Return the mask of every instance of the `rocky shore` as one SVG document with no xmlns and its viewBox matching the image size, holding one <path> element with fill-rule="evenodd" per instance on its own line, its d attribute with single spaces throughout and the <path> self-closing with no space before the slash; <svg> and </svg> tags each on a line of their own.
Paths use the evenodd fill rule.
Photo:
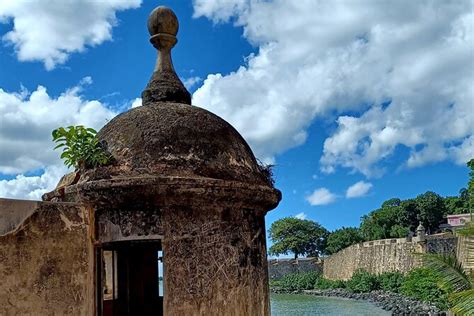
<svg viewBox="0 0 474 316">
<path fill-rule="evenodd" d="M 368 293 L 352 293 L 344 289 L 311 290 L 295 291 L 288 292 L 277 288 L 271 288 L 272 293 L 303 294 L 319 296 L 334 297 L 361 300 L 365 300 L 371 302 L 385 310 L 392 312 L 392 315 L 415 315 L 438 316 L 443 316 L 448 315 L 445 311 L 441 311 L 440 309 L 433 305 L 406 297 L 400 294 L 381 291 L 375 291 Z"/>
</svg>

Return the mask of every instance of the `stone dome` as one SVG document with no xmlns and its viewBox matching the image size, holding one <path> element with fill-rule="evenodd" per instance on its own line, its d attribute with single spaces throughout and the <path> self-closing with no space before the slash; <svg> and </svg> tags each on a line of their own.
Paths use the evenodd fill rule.
<svg viewBox="0 0 474 316">
<path fill-rule="evenodd" d="M 179 24 L 173 11 L 165 7 L 158 7 L 149 15 L 148 28 L 151 36 L 150 41 L 158 51 L 158 59 L 152 76 L 142 95 L 142 106 L 130 110 L 116 117 L 101 129 L 98 134 L 99 140 L 115 159 L 113 166 L 98 168 L 102 170 L 87 177 L 88 181 L 109 178 L 147 176 L 157 176 L 200 177 L 225 180 L 243 181 L 249 183 L 266 185 L 271 184 L 263 169 L 258 164 L 249 146 L 237 131 L 224 120 L 204 109 L 191 105 L 191 97 L 174 70 L 171 57 L 171 50 L 177 42 L 176 35 Z"/>
<path fill-rule="evenodd" d="M 42 199 L 62 201 L 88 201 L 94 205 L 116 203 L 140 203 L 144 201 L 157 201 L 166 197 L 167 203 L 197 203 L 195 199 L 214 203 L 217 196 L 226 201 L 234 200 L 242 205 L 259 205 L 265 209 L 275 208 L 281 198 L 281 192 L 274 188 L 270 170 L 260 165 L 245 140 L 230 124 L 207 110 L 191 105 L 191 97 L 176 73 L 172 63 L 171 50 L 177 42 L 176 35 L 179 25 L 175 14 L 169 8 L 159 7 L 150 14 L 148 25 L 151 37 L 150 42 L 158 51 L 157 62 L 150 80 L 142 93 L 142 105 L 117 116 L 102 128 L 97 135 L 101 145 L 113 158 L 109 164 L 90 169 L 82 168 L 64 176 L 54 191 L 45 194 Z"/>
<path fill-rule="evenodd" d="M 115 166 L 108 169 L 112 174 L 133 176 L 144 175 L 174 176 L 193 177 L 197 176 L 217 179 L 243 181 L 258 184 L 268 184 L 266 177 L 262 172 L 250 148 L 238 132 L 228 123 L 219 117 L 204 109 L 186 104 L 157 101 L 141 106 L 119 115 L 112 120 L 99 131 L 98 137 L 115 159 Z"/>
</svg>

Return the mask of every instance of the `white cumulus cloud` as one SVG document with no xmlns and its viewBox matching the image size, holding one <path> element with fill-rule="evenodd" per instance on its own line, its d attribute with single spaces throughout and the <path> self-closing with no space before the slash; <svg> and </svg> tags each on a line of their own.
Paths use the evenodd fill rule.
<svg viewBox="0 0 474 316">
<path fill-rule="evenodd" d="M 0 88 L 0 115 L 1 119 L 0 130 L 0 148 L 2 148 L 2 155 L 0 155 L 0 173 L 7 174 L 16 174 L 46 167 L 58 161 L 58 153 L 53 151 L 51 131 L 59 126 L 82 125 L 98 129 L 117 114 L 96 100 L 84 100 L 80 94 L 82 86 L 80 85 L 67 90 L 56 98 L 50 96 L 45 87 L 39 86 L 31 93 L 25 90 L 10 93 Z M 90 82 L 90 79 L 82 80 L 82 84 Z"/>
<path fill-rule="evenodd" d="M 193 96 L 193 103 L 207 108 L 231 122 L 244 136 L 261 159 L 270 159 L 281 152 L 305 142 L 308 128 L 315 118 L 322 117 L 336 122 L 336 128 L 325 141 L 320 163 L 322 172 L 331 173 L 342 166 L 370 177 L 383 175 L 384 161 L 393 154 L 398 145 L 408 148 L 409 154 L 404 163 L 405 168 L 446 160 L 462 163 L 473 156 L 474 112 L 474 83 L 473 60 L 474 50 L 472 1 L 388 1 L 370 0 L 366 1 L 206 0 L 195 0 L 194 5 L 194 17 L 206 17 L 217 23 L 231 22 L 243 27 L 243 36 L 258 48 L 258 52 L 247 57 L 246 63 L 230 74 L 210 74 Z"/>
<path fill-rule="evenodd" d="M 141 98 L 137 98 L 133 100 L 131 104 L 131 108 L 135 108 L 141 106 L 142 106 L 142 100 Z"/>
<path fill-rule="evenodd" d="M 115 0 L 101 1 L 79 0 L 57 0 L 39 1 L 17 0 L 0 1 L 0 23 L 12 21 L 13 29 L 2 36 L 5 43 L 13 46 L 20 61 L 41 61 L 49 71 L 57 65 L 65 63 L 71 53 L 84 51 L 87 46 L 95 46 L 112 38 L 112 28 L 117 24 L 116 11 L 139 7 L 142 0 Z"/>
<path fill-rule="evenodd" d="M 24 89 L 18 92 L 7 92 L 0 88 L 0 175 L 16 175 L 13 179 L 0 181 L 0 197 L 30 198 L 39 198 L 45 191 L 53 189 L 60 178 L 67 170 L 59 159 L 59 151 L 53 151 L 54 146 L 51 134 L 52 130 L 60 126 L 83 125 L 98 129 L 117 114 L 97 100 L 85 100 L 81 95 L 82 85 L 92 83 L 91 78 L 85 77 L 79 85 L 67 90 L 57 97 L 50 96 L 45 87 L 39 86 L 31 93 Z M 36 173 L 44 169 L 44 174 L 37 176 L 26 176 L 22 173 L 32 172 Z"/>
<path fill-rule="evenodd" d="M 331 192 L 326 188 L 319 188 L 314 190 L 312 194 L 306 197 L 306 199 L 310 204 L 314 206 L 319 205 L 326 205 L 332 203 L 336 200 L 337 196 Z"/>
<path fill-rule="evenodd" d="M 182 80 L 185 87 L 189 90 L 196 85 L 202 81 L 202 78 L 197 76 L 192 77 L 186 78 Z"/>
<path fill-rule="evenodd" d="M 68 169 L 63 165 L 58 164 L 58 165 L 47 166 L 43 174 L 39 176 L 26 176 L 22 174 L 17 175 L 14 179 L 8 180 L 0 180 L 0 197 L 5 198 L 12 198 L 34 200 L 40 200 L 43 194 L 50 191 L 55 188 L 59 180 L 64 174 L 68 172 Z"/>
<path fill-rule="evenodd" d="M 346 192 L 346 197 L 349 198 L 353 198 L 365 196 L 371 189 L 373 187 L 372 183 L 367 182 L 363 181 L 359 181 L 349 187 Z"/>
<path fill-rule="evenodd" d="M 296 215 L 294 217 L 301 220 L 305 220 L 307 217 L 307 215 L 303 212 L 301 212 Z"/>
</svg>

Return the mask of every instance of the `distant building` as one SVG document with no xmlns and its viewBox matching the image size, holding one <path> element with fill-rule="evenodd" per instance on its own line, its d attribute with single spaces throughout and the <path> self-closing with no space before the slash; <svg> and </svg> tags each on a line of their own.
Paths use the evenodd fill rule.
<svg viewBox="0 0 474 316">
<path fill-rule="evenodd" d="M 467 213 L 466 214 L 462 214 L 448 215 L 447 218 L 447 222 L 449 226 L 455 229 L 456 228 L 463 227 L 466 223 L 471 221 L 471 214 Z"/>
</svg>

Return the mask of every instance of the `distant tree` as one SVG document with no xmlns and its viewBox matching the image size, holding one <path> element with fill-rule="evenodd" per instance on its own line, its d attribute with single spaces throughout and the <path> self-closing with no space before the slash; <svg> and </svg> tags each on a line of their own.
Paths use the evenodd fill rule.
<svg viewBox="0 0 474 316">
<path fill-rule="evenodd" d="M 398 198 L 392 198 L 388 200 L 384 202 L 383 202 L 381 207 L 383 208 L 396 207 L 401 205 L 402 201 Z"/>
<path fill-rule="evenodd" d="M 333 254 L 347 247 L 360 242 L 364 241 L 362 234 L 358 228 L 352 227 L 343 227 L 340 229 L 338 229 L 331 233 L 327 239 L 327 243 L 326 252 L 328 254 Z"/>
<path fill-rule="evenodd" d="M 446 209 L 446 215 L 469 213 L 474 204 L 474 159 L 471 159 L 467 164 L 470 170 L 469 174 L 469 178 L 467 188 L 462 188 L 459 192 L 459 196 L 449 196 L 444 198 Z"/>
<path fill-rule="evenodd" d="M 415 232 L 420 220 L 429 233 L 433 233 L 437 231 L 441 223 L 445 221 L 446 215 L 453 214 L 466 213 L 470 210 L 474 211 L 474 159 L 471 159 L 467 164 L 470 169 L 470 178 L 466 189 L 461 189 L 458 196 L 448 197 L 444 198 L 433 192 L 429 191 L 420 195 L 413 199 L 402 200 L 398 198 L 393 198 L 383 202 L 380 208 L 373 211 L 361 218 L 360 231 L 365 240 L 371 240 L 403 237 L 407 236 L 409 232 Z"/>
<path fill-rule="evenodd" d="M 445 209 L 446 215 L 460 214 L 468 212 L 468 196 L 464 193 L 468 190 L 464 189 L 462 190 L 465 190 L 460 192 L 460 196 L 448 196 L 444 198 Z"/>
<path fill-rule="evenodd" d="M 390 238 L 404 237 L 407 235 L 408 231 L 406 224 L 406 215 L 402 206 L 402 201 L 399 199 L 391 199 L 386 201 L 382 205 L 382 207 L 362 217 L 360 229 L 364 238 L 367 240 L 372 240 Z"/>
<path fill-rule="evenodd" d="M 286 217 L 273 222 L 269 230 L 269 236 L 273 243 L 269 250 L 270 255 L 294 254 L 295 259 L 302 255 L 318 257 L 317 256 L 324 252 L 326 245 L 326 240 L 329 233 L 326 229 L 316 222 L 309 220 L 305 220 L 292 217 Z"/>
<path fill-rule="evenodd" d="M 415 200 L 417 211 L 420 220 L 426 229 L 428 233 L 434 232 L 438 229 L 439 225 L 443 220 L 443 216 L 446 212 L 446 207 L 443 198 L 434 192 L 429 191 L 425 193 L 417 196 Z"/>
<path fill-rule="evenodd" d="M 468 189 L 464 188 L 462 188 L 459 192 L 459 199 L 463 201 L 466 201 L 467 202 L 469 198 L 469 193 Z"/>
<path fill-rule="evenodd" d="M 468 182 L 467 193 L 467 200 L 468 208 L 472 213 L 474 210 L 474 158 L 467 163 L 467 165 L 470 169 L 469 175 L 470 177 Z"/>
<path fill-rule="evenodd" d="M 410 199 L 402 201 L 401 205 L 403 217 L 400 220 L 401 226 L 406 228 L 408 232 L 415 232 L 419 224 L 419 213 L 417 207 L 417 205 L 414 199 Z"/>
<path fill-rule="evenodd" d="M 400 225 L 401 224 L 396 224 L 390 228 L 390 237 L 393 238 L 400 238 L 405 237 L 409 235 L 410 231 L 409 227 Z"/>
</svg>

